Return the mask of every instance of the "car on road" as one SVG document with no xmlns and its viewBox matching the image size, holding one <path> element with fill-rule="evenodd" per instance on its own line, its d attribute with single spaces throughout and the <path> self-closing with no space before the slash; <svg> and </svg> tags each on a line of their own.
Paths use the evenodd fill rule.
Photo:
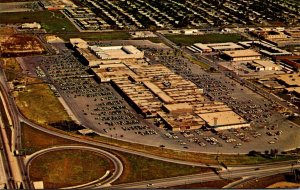
<svg viewBox="0 0 300 190">
<path fill-rule="evenodd" d="M 154 186 L 152 185 L 154 184 L 151 183 L 147 184 L 147 187 Z"/>
</svg>

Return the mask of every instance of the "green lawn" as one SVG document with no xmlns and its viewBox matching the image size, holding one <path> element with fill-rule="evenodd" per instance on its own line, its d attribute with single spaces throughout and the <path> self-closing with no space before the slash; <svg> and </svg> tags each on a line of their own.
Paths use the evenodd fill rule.
<svg viewBox="0 0 300 190">
<path fill-rule="evenodd" d="M 48 33 L 60 33 L 65 31 L 72 32 L 76 32 L 78 31 L 74 25 L 60 12 L 58 11 L 38 11 L 36 12 L 22 12 L 4 13 L 0 13 L 0 17 L 3 19 L 0 19 L 0 24 L 13 24 L 29 22 L 36 22 L 41 23 L 42 27 L 47 30 Z"/>
<path fill-rule="evenodd" d="M 183 46 L 191 45 L 195 43 L 214 43 L 233 42 L 237 42 L 243 40 L 243 39 L 240 35 L 236 34 L 206 34 L 202 35 L 166 35 L 167 38 L 177 44 Z"/>
</svg>

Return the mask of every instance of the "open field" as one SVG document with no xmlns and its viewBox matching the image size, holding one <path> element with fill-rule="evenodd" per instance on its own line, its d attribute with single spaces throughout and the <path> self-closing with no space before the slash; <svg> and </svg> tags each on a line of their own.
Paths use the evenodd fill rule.
<svg viewBox="0 0 300 190">
<path fill-rule="evenodd" d="M 220 189 L 225 186 L 235 181 L 239 180 L 240 179 L 235 179 L 231 180 L 223 179 L 225 180 L 211 181 L 200 183 L 188 184 L 182 185 L 171 187 L 169 188 L 174 189 L 192 189 L 207 188 L 216 189 Z"/>
<path fill-rule="evenodd" d="M 52 123 L 63 121 L 71 121 L 67 113 L 62 105 L 50 89 L 47 84 L 31 84 L 27 85 L 25 91 L 19 92 L 16 96 L 16 102 L 18 107 L 24 116 L 40 125 L 45 126 Z"/>
<path fill-rule="evenodd" d="M 61 151 L 57 151 L 45 154 L 39 157 L 32 161 L 29 172 L 30 178 L 33 181 L 43 181 L 45 188 L 58 188 L 71 186 L 78 185 L 90 182 L 95 180 L 103 176 L 107 170 L 111 171 L 114 167 L 112 163 L 106 158 L 99 154 L 93 152 L 78 150 L 65 150 Z"/>
<path fill-rule="evenodd" d="M 211 172 L 212 170 L 208 168 L 196 167 L 178 164 L 161 161 L 139 156 L 126 153 L 121 153 L 117 152 L 116 155 L 124 162 L 125 170 L 121 177 L 115 182 L 115 184 L 135 182 L 138 181 L 149 180 L 169 177 L 173 177 L 183 175 L 195 174 L 198 173 Z"/>
<path fill-rule="evenodd" d="M 205 34 L 203 35 L 165 35 L 168 39 L 177 44 L 181 46 L 187 46 L 191 45 L 195 43 L 214 43 L 233 42 L 237 42 L 243 40 L 243 39 L 240 35 L 236 34 Z"/>
<path fill-rule="evenodd" d="M 29 22 L 36 22 L 41 23 L 42 27 L 42 28 L 46 29 L 48 33 L 60 33 L 65 31 L 72 32 L 77 32 L 76 28 L 61 12 L 57 11 L 38 11 L 36 12 L 24 12 L 4 13 L 0 13 L 0 17 L 6 19 L 0 19 L 0 24 L 13 24 Z"/>
<path fill-rule="evenodd" d="M 19 80 L 23 79 L 22 78 L 22 70 L 19 64 L 15 58 L 3 58 L 3 68 L 4 70 L 8 81 Z"/>
</svg>

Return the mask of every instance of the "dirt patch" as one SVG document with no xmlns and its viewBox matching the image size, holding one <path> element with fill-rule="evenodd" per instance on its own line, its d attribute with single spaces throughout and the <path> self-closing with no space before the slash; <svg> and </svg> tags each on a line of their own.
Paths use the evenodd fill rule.
<svg viewBox="0 0 300 190">
<path fill-rule="evenodd" d="M 300 186 L 300 184 L 298 183 L 284 182 L 278 182 L 276 183 L 271 185 L 265 188 L 299 188 Z"/>
<path fill-rule="evenodd" d="M 45 52 L 45 51 L 42 45 L 37 38 L 27 35 L 0 35 L 0 53 L 2 57 L 22 56 L 29 55 L 37 54 L 41 54 Z"/>
</svg>

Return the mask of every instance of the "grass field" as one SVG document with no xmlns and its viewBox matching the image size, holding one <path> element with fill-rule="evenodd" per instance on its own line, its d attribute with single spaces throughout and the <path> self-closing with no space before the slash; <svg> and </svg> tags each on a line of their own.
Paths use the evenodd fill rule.
<svg viewBox="0 0 300 190">
<path fill-rule="evenodd" d="M 53 146 L 62 145 L 80 144 L 73 141 L 61 138 L 53 135 L 47 134 L 31 127 L 24 123 L 22 123 L 21 127 L 22 134 L 21 139 L 22 137 L 22 141 L 23 153 L 27 155 L 31 154 L 42 149 L 48 148 Z"/>
<path fill-rule="evenodd" d="M 41 23 L 42 27 L 42 28 L 46 29 L 48 33 L 61 33 L 65 31 L 72 32 L 76 32 L 78 31 L 74 25 L 60 12 L 58 11 L 39 11 L 35 12 L 22 12 L 4 13 L 0 13 L 0 17 L 6 19 L 0 19 L 0 24 L 13 24 L 29 22 L 36 22 Z"/>
<path fill-rule="evenodd" d="M 169 177 L 173 177 L 182 175 L 186 175 L 207 172 L 211 172 L 212 170 L 208 168 L 190 166 L 166 162 L 148 158 L 131 154 L 118 152 L 114 154 L 119 156 L 123 162 L 125 166 L 125 170 L 121 177 L 114 184 L 134 182 L 139 181 L 156 179 Z"/>
<path fill-rule="evenodd" d="M 99 154 L 92 152 L 80 150 L 64 150 L 62 151 L 57 151 L 45 154 L 33 160 L 30 166 L 29 174 L 32 181 L 43 181 L 45 188 L 50 189 L 54 189 L 71 186 L 78 185 L 90 182 L 100 178 L 104 175 L 107 170 L 111 171 L 114 167 L 111 161 Z"/>
<path fill-rule="evenodd" d="M 16 103 L 22 114 L 30 120 L 35 122 L 43 126 L 48 126 L 49 123 L 64 121 L 69 121 L 70 119 L 67 113 L 62 105 L 57 98 L 46 84 L 31 84 L 27 85 L 25 91 L 19 92 L 16 96 Z"/>
<path fill-rule="evenodd" d="M 195 43 L 214 43 L 233 42 L 237 42 L 243 40 L 241 36 L 237 34 L 206 34 L 202 35 L 166 35 L 167 38 L 173 42 L 181 46 L 186 46 L 191 45 Z"/>
</svg>

